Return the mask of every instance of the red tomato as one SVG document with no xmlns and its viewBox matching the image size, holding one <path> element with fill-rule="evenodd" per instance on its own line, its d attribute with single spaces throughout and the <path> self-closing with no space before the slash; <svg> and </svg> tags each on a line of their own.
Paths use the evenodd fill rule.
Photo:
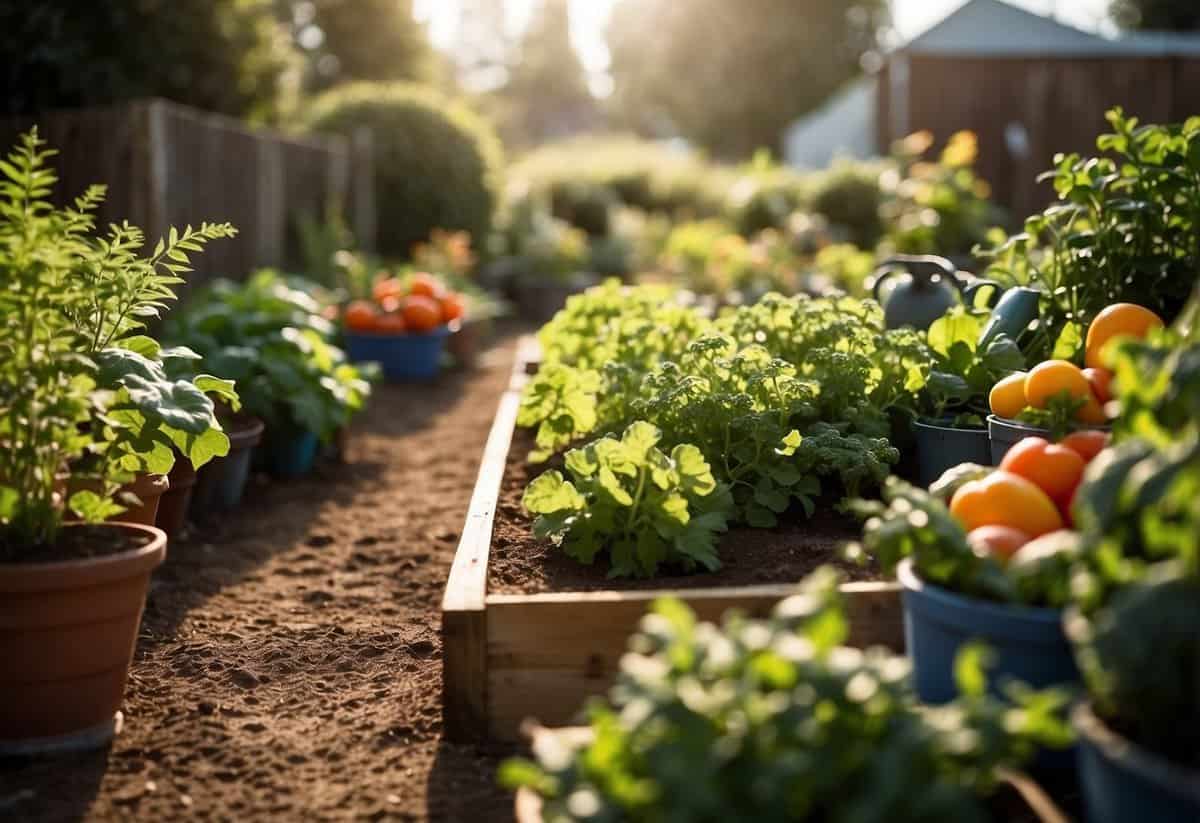
<svg viewBox="0 0 1200 823">
<path fill-rule="evenodd" d="M 409 290 L 410 295 L 427 297 L 440 302 L 447 291 L 439 279 L 428 273 L 419 272 L 411 276 Z"/>
<path fill-rule="evenodd" d="M 1081 479 L 1085 466 L 1084 460 L 1077 452 L 1063 445 L 1052 444 L 1040 437 L 1028 437 L 1021 440 L 1009 449 L 1000 465 L 1000 469 L 1019 475 L 1033 482 L 1057 504 L 1069 499 Z"/>
<path fill-rule="evenodd" d="M 354 331 L 370 331 L 374 329 L 377 316 L 377 310 L 369 301 L 357 300 L 350 303 L 344 311 L 344 320 L 346 327 Z"/>
<path fill-rule="evenodd" d="M 1102 405 L 1109 402 L 1112 398 L 1111 391 L 1111 381 L 1113 376 L 1111 372 L 1102 368 L 1084 368 L 1083 372 L 1097 401 Z"/>
<path fill-rule="evenodd" d="M 403 296 L 404 291 L 402 282 L 396 278 L 389 277 L 389 278 L 377 281 L 373 288 L 373 296 L 377 302 L 383 303 L 386 300 L 394 298 L 397 299 Z"/>
<path fill-rule="evenodd" d="M 449 292 L 441 299 L 442 321 L 447 322 L 463 317 L 465 310 L 465 302 L 461 294 L 453 292 Z"/>
<path fill-rule="evenodd" d="M 1101 451 L 1109 445 L 1110 435 L 1106 432 L 1095 430 L 1082 430 L 1070 434 L 1059 441 L 1059 445 L 1072 449 L 1082 457 L 1085 462 L 1089 462 Z"/>
<path fill-rule="evenodd" d="M 402 312 L 405 324 L 408 329 L 415 332 L 423 332 L 430 331 L 442 324 L 442 318 L 441 305 L 430 297 L 419 295 L 411 295 L 404 300 Z"/>
<path fill-rule="evenodd" d="M 397 312 L 389 312 L 380 315 L 377 319 L 375 325 L 375 331 L 382 333 L 393 334 L 401 334 L 406 333 L 407 329 L 403 316 Z"/>
<path fill-rule="evenodd" d="M 971 530 L 967 536 L 967 540 L 971 547 L 977 552 L 990 554 L 1000 561 L 1005 562 L 1023 546 L 1030 541 L 1030 536 L 1024 532 L 1014 527 L 1001 525 L 984 525 Z"/>
</svg>

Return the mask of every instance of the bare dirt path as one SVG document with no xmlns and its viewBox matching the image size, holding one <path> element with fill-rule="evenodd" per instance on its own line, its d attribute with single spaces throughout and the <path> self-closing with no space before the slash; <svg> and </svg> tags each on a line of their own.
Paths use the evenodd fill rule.
<svg viewBox="0 0 1200 823">
<path fill-rule="evenodd" d="M 46 760 L 0 761 L 0 819 L 21 821 L 158 820 L 510 820 L 510 799 L 493 784 L 498 751 L 454 746 L 441 742 L 441 651 L 438 606 L 498 397 L 508 381 L 514 346 L 511 337 L 491 348 L 476 371 L 446 375 L 435 387 L 381 387 L 355 429 L 347 463 L 325 465 L 309 480 L 251 487 L 248 503 L 222 526 L 171 546 L 166 564 L 155 575 L 125 702 L 125 730 L 108 751 Z"/>
</svg>

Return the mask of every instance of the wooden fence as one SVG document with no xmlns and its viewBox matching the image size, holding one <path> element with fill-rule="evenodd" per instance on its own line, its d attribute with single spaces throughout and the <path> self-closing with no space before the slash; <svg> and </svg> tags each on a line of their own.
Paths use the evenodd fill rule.
<svg viewBox="0 0 1200 823">
<path fill-rule="evenodd" d="M 339 209 L 364 249 L 374 247 L 375 219 L 370 137 L 300 137 L 249 128 L 240 121 L 156 99 L 103 108 L 51 112 L 29 117 L 0 120 L 0 140 L 7 151 L 21 133 L 36 123 L 41 137 L 60 153 L 53 160 L 60 177 L 55 199 L 66 204 L 92 183 L 106 183 L 109 193 L 98 218 L 101 224 L 126 220 L 145 229 L 150 244 L 170 226 L 228 221 L 240 229 L 237 238 L 216 242 L 194 260 L 196 271 L 189 278 L 188 288 L 219 275 L 240 278 L 258 266 L 277 266 L 298 270 L 303 263 L 297 222 L 304 216 L 323 222 L 330 209 Z"/>
<path fill-rule="evenodd" d="M 1116 104 L 1147 122 L 1178 122 L 1200 112 L 1200 57 L 1097 56 L 1093 57 L 973 57 L 902 53 L 892 60 L 880 76 L 877 121 L 881 148 L 918 129 L 930 129 L 941 144 L 952 132 L 967 128 L 979 136 L 979 174 L 992 185 L 994 197 L 1011 211 L 1016 220 L 1043 208 L 1054 196 L 1049 184 L 1036 184 L 1035 176 L 1051 167 L 1055 152 L 1095 152 L 1095 137 L 1109 128 L 1103 114 Z"/>
</svg>

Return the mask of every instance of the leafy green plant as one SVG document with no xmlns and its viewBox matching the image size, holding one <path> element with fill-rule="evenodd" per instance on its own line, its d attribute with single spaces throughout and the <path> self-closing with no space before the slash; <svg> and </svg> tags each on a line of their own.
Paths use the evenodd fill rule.
<svg viewBox="0 0 1200 823">
<path fill-rule="evenodd" d="M 956 666 L 961 697 L 946 706 L 923 707 L 912 692 L 908 660 L 881 649 L 862 651 L 841 646 L 849 632 L 835 574 L 828 567 L 811 576 L 764 621 L 729 615 L 722 626 L 699 622 L 686 605 L 670 599 L 658 601 L 630 642 L 610 701 L 594 701 L 588 708 L 589 729 L 542 733 L 534 742 L 535 762 L 513 758 L 500 768 L 501 783 L 530 788 L 544 798 L 543 817 L 549 823 L 580 820 L 790 821 L 795 820 L 870 823 L 935 820 L 989 821 L 985 798 L 995 789 L 1000 768 L 1019 766 L 1039 744 L 1062 746 L 1070 736 L 1059 715 L 1066 701 L 1061 693 L 1012 690 L 1012 704 L 986 696 L 985 653 L 976 646 L 963 653 Z"/>
<path fill-rule="evenodd" d="M 305 291 L 295 287 L 298 282 L 266 269 L 243 284 L 220 281 L 192 297 L 185 311 L 172 313 L 165 328 L 168 338 L 201 353 L 211 367 L 236 380 L 245 410 L 278 428 L 309 430 L 326 440 L 362 407 L 370 391 L 369 380 L 374 371 L 350 364 L 342 351 L 330 342 L 334 328 L 321 314 L 321 305 Z"/>
<path fill-rule="evenodd" d="M 236 233 L 229 224 L 207 224 L 180 232 L 173 228 L 145 257 L 143 232 L 127 223 L 110 227 L 106 235 L 96 236 L 94 213 L 104 198 L 104 186 L 92 186 L 67 209 L 55 209 L 49 201 L 56 178 L 35 129 L 0 164 L 0 555 L 11 558 L 54 543 L 65 511 L 59 488 L 65 472 L 96 487 L 73 494 L 65 506 L 87 521 L 96 522 L 124 511 L 113 495 L 138 471 L 169 471 L 177 449 L 197 466 L 229 449 L 206 391 L 235 399 L 231 383 L 203 374 L 193 380 L 170 380 L 163 370 L 164 361 L 196 358 L 195 353 L 184 349 L 164 350 L 144 333 L 147 323 L 161 314 L 188 269 L 188 255 L 200 251 L 206 242 Z"/>
<path fill-rule="evenodd" d="M 982 350 L 977 343 L 988 318 L 986 312 L 977 312 L 962 306 L 955 306 L 931 325 L 925 336 L 931 356 L 924 387 L 921 391 L 921 411 L 929 418 L 936 420 L 952 419 L 954 425 L 981 427 L 986 416 L 988 394 L 997 381 L 1010 373 L 1025 368 L 1024 358 L 1015 342 L 1004 334 L 995 335 Z"/>
<path fill-rule="evenodd" d="M 1056 155 L 1053 167 L 1039 179 L 1053 183 L 1059 201 L 1025 221 L 1024 231 L 978 252 L 992 261 L 985 276 L 1034 285 L 1043 291 L 1039 331 L 1025 350 L 1033 361 L 1051 358 L 1073 359 L 1084 343 L 1084 330 L 1099 311 L 1115 302 L 1128 302 L 1147 307 L 1169 322 L 1182 310 L 1200 266 L 1200 117 L 1190 118 L 1181 126 L 1141 125 L 1117 107 L 1106 114 L 1113 131 L 1096 139 L 1101 156 Z"/>
<path fill-rule="evenodd" d="M 671 565 L 690 571 L 699 566 L 711 571 L 720 566 L 716 548 L 718 534 L 726 530 L 731 503 L 727 490 L 716 482 L 709 466 L 695 446 L 678 444 L 667 455 L 657 447 L 662 433 L 648 422 L 634 421 L 619 438 L 604 437 L 566 453 L 565 464 L 570 480 L 554 469 L 539 476 L 528 486 L 522 501 L 526 509 L 537 516 L 533 533 L 540 538 L 549 537 L 573 558 L 590 565 L 601 551 L 609 554 L 610 576 L 654 576 L 660 565 Z"/>
</svg>

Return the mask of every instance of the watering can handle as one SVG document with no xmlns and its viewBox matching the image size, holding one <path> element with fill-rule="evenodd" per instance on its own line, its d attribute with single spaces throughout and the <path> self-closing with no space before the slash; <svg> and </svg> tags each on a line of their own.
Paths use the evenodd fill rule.
<svg viewBox="0 0 1200 823">
<path fill-rule="evenodd" d="M 961 291 L 963 286 L 956 275 L 956 268 L 948 259 L 934 255 L 920 255 L 898 254 L 890 257 L 881 262 L 876 269 L 872 291 L 874 297 L 878 302 L 880 298 L 879 292 L 882 285 L 892 274 L 909 272 L 912 277 L 923 285 L 928 285 L 933 275 L 940 275 L 949 280 Z"/>
<path fill-rule="evenodd" d="M 969 308 L 975 308 L 976 293 L 985 288 L 991 288 L 991 292 L 987 294 L 986 307 L 991 308 L 995 306 L 1005 289 L 999 282 L 985 278 L 972 278 L 970 282 L 965 285 L 960 285 L 964 304 Z"/>
</svg>

